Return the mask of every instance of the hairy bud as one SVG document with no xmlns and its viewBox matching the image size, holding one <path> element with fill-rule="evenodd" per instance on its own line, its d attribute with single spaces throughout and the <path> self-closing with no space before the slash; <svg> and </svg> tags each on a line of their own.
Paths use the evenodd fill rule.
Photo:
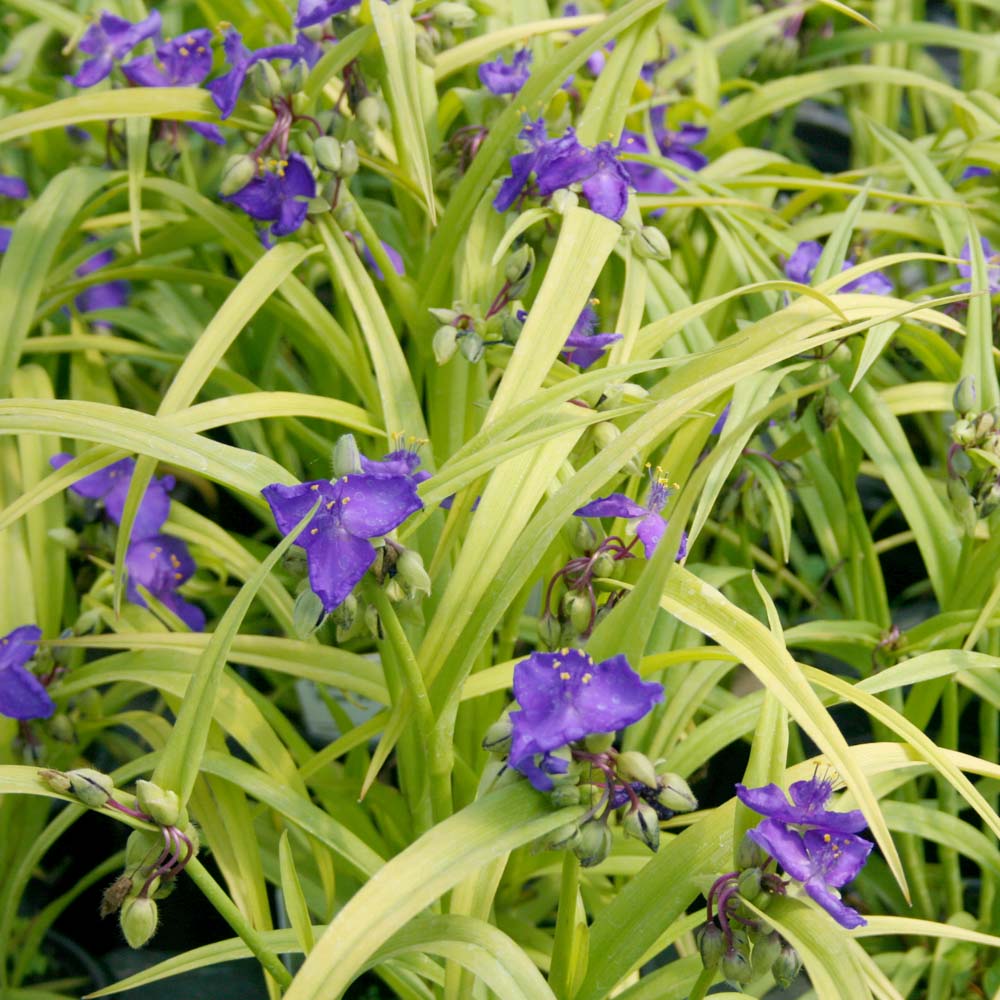
<svg viewBox="0 0 1000 1000">
<path fill-rule="evenodd" d="M 730 947 L 724 954 L 721 964 L 721 970 L 725 979 L 732 984 L 738 986 L 749 982 L 753 977 L 749 961 L 742 952 Z"/>
<path fill-rule="evenodd" d="M 180 802 L 177 793 L 172 790 L 164 789 L 150 781 L 140 780 L 136 782 L 136 794 L 139 807 L 150 816 L 158 824 L 162 826 L 172 826 L 177 823 L 180 813 Z"/>
<path fill-rule="evenodd" d="M 746 869 L 739 874 L 738 881 L 738 890 L 741 897 L 746 900 L 753 902 L 760 894 L 762 890 L 761 877 L 761 872 L 759 868 L 754 867 Z"/>
<path fill-rule="evenodd" d="M 144 897 L 135 897 L 125 901 L 121 909 L 120 924 L 127 943 L 134 949 L 140 948 L 151 939 L 155 932 L 158 921 L 158 911 L 157 904 L 151 899 Z"/>
<path fill-rule="evenodd" d="M 725 940 L 721 928 L 713 921 L 703 925 L 696 933 L 696 942 L 704 968 L 711 971 L 717 968 L 726 949 Z"/>
<path fill-rule="evenodd" d="M 576 849 L 581 841 L 581 834 L 580 827 L 575 823 L 570 823 L 558 828 L 546 837 L 544 843 L 544 849 L 549 850 Z"/>
<path fill-rule="evenodd" d="M 658 228 L 651 226 L 644 226 L 631 237 L 631 246 L 637 256 L 644 259 L 661 260 L 668 260 L 671 254 L 670 244 L 666 237 Z"/>
<path fill-rule="evenodd" d="M 764 975 L 770 970 L 781 953 L 782 941 L 780 935 L 773 931 L 757 938 L 753 946 L 750 959 L 752 972 L 755 977 Z"/>
<path fill-rule="evenodd" d="M 110 776 L 89 768 L 81 768 L 66 773 L 73 794 L 84 804 L 92 808 L 100 808 L 107 802 L 114 790 L 114 784 Z"/>
</svg>

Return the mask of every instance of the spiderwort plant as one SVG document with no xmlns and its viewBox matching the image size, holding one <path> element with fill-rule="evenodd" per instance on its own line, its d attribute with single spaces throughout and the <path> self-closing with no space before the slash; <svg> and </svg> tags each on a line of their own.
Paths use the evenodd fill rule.
<svg viewBox="0 0 1000 1000">
<path fill-rule="evenodd" d="M 15 629 L 0 639 L 0 715 L 23 721 L 46 718 L 53 714 L 55 705 L 44 684 L 27 666 L 36 653 L 42 630 L 36 625 L 26 625 Z"/>
<path fill-rule="evenodd" d="M 154 10 L 143 20 L 133 23 L 105 10 L 87 30 L 77 45 L 78 50 L 91 57 L 83 62 L 74 76 L 66 78 L 77 87 L 88 88 L 107 78 L 116 64 L 129 55 L 141 43 L 158 35 L 161 28 L 161 17 L 159 11 Z"/>
</svg>

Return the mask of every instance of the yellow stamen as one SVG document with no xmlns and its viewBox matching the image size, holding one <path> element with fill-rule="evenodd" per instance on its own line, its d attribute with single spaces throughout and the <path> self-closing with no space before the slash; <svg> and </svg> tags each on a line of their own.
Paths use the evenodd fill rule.
<svg viewBox="0 0 1000 1000">
<path fill-rule="evenodd" d="M 561 680 L 566 681 L 571 678 L 571 673 L 563 671 L 559 675 Z"/>
<path fill-rule="evenodd" d="M 588 672 L 588 673 L 583 674 L 581 680 L 583 684 L 588 684 L 592 678 L 592 674 Z"/>
</svg>

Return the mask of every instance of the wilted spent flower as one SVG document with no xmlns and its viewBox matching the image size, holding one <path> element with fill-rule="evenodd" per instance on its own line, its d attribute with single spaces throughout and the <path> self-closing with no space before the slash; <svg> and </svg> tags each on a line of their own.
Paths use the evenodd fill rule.
<svg viewBox="0 0 1000 1000">
<path fill-rule="evenodd" d="M 127 942 L 134 950 L 140 948 L 148 942 L 154 934 L 158 923 L 158 911 L 157 904 L 150 898 L 140 896 L 127 899 L 122 906 L 120 917 L 120 925 Z"/>
<path fill-rule="evenodd" d="M 659 818 L 654 808 L 647 803 L 641 802 L 637 806 L 627 812 L 623 820 L 623 830 L 626 835 L 633 837 L 642 841 L 655 853 L 658 849 L 660 838 Z"/>
<path fill-rule="evenodd" d="M 126 874 L 122 874 L 106 888 L 103 894 L 99 910 L 100 917 L 104 918 L 118 911 L 129 895 L 133 887 L 133 880 Z"/>
</svg>

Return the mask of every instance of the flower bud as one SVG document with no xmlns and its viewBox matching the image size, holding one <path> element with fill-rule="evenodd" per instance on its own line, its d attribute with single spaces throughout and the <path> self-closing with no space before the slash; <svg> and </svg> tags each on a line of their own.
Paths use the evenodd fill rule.
<svg viewBox="0 0 1000 1000">
<path fill-rule="evenodd" d="M 613 555 L 608 551 L 603 552 L 594 560 L 592 568 L 594 577 L 610 577 L 614 574 L 616 567 L 616 561 Z"/>
<path fill-rule="evenodd" d="M 129 946 L 135 949 L 140 948 L 150 940 L 155 932 L 158 921 L 158 913 L 157 904 L 151 899 L 144 897 L 136 897 L 125 901 L 122 907 L 120 917 L 120 925 Z"/>
<path fill-rule="evenodd" d="M 136 784 L 136 794 L 139 807 L 150 816 L 159 826 L 172 826 L 177 823 L 180 811 L 180 801 L 177 793 L 172 790 L 164 789 L 150 781 L 140 780 Z"/>
<path fill-rule="evenodd" d="M 761 872 L 759 868 L 754 867 L 743 870 L 739 875 L 737 885 L 740 896 L 744 899 L 753 902 L 760 894 L 762 890 L 761 879 Z"/>
<path fill-rule="evenodd" d="M 406 600 L 408 596 L 405 589 L 398 579 L 394 577 L 385 582 L 383 589 L 385 594 L 391 603 L 398 604 Z"/>
<path fill-rule="evenodd" d="M 76 621 L 72 627 L 73 634 L 79 636 L 88 634 L 96 629 L 100 624 L 102 620 L 101 610 L 95 607 L 80 614 Z"/>
<path fill-rule="evenodd" d="M 477 363 L 483 356 L 485 350 L 485 346 L 481 337 L 473 331 L 467 331 L 459 340 L 459 347 L 464 357 L 471 363 Z"/>
<path fill-rule="evenodd" d="M 957 443 L 963 445 L 970 445 L 974 443 L 976 435 L 972 422 L 967 419 L 959 419 L 952 424 L 951 431 L 951 438 Z"/>
<path fill-rule="evenodd" d="M 770 933 L 759 936 L 754 943 L 750 959 L 752 972 L 755 977 L 764 975 L 770 970 L 780 955 L 782 947 L 782 937 L 772 930 Z"/>
<path fill-rule="evenodd" d="M 256 92 L 263 101 L 268 102 L 282 93 L 282 82 L 276 70 L 268 60 L 262 59 L 254 64 L 249 73 L 250 79 Z"/>
<path fill-rule="evenodd" d="M 552 805 L 556 808 L 561 808 L 580 804 L 582 795 L 581 786 L 574 784 L 567 784 L 563 785 L 556 785 L 549 794 Z"/>
<path fill-rule="evenodd" d="M 338 172 L 339 176 L 346 179 L 357 173 L 360 163 L 356 143 L 350 139 L 341 144 L 341 165 Z"/>
<path fill-rule="evenodd" d="M 460 310 L 453 308 L 444 308 L 437 307 L 433 308 L 429 308 L 428 312 L 441 323 L 447 325 L 453 325 L 463 314 Z"/>
<path fill-rule="evenodd" d="M 653 765 L 647 756 L 637 751 L 628 751 L 618 754 L 616 768 L 618 775 L 627 780 L 638 781 L 650 788 L 658 788 L 658 778 Z"/>
<path fill-rule="evenodd" d="M 534 266 L 535 257 L 533 248 L 527 244 L 523 244 L 516 250 L 509 255 L 505 269 L 505 279 L 511 286 L 521 286 L 529 277 Z"/>
<path fill-rule="evenodd" d="M 252 157 L 245 155 L 234 155 L 229 158 L 224 166 L 219 186 L 219 193 L 223 196 L 230 196 L 241 190 L 255 178 L 257 171 L 256 165 Z"/>
<path fill-rule="evenodd" d="M 415 42 L 416 54 L 419 61 L 425 65 L 433 69 L 436 65 L 436 53 L 432 41 L 428 32 L 418 30 L 416 33 Z"/>
<path fill-rule="evenodd" d="M 575 823 L 569 823 L 558 828 L 547 836 L 544 840 L 544 849 L 549 850 L 576 849 L 581 839 L 580 827 Z"/>
<path fill-rule="evenodd" d="M 771 971 L 778 986 L 783 989 L 788 988 L 800 972 L 802 963 L 797 951 L 790 945 L 786 943 L 782 947 L 779 956 L 771 967 Z"/>
<path fill-rule="evenodd" d="M 295 600 L 293 608 L 293 632 L 298 639 L 305 640 L 315 633 L 322 623 L 325 616 L 323 601 L 308 587 L 298 594 Z"/>
<path fill-rule="evenodd" d="M 590 630 L 593 619 L 593 610 L 590 599 L 587 595 L 576 592 L 572 592 L 566 596 L 570 599 L 564 603 L 568 605 L 567 610 L 568 617 L 570 622 L 579 635 L 583 636 Z"/>
<path fill-rule="evenodd" d="M 721 964 L 721 970 L 725 979 L 733 985 L 737 986 L 748 983 L 753 977 L 749 961 L 740 951 L 730 948 L 725 952 Z"/>
<path fill-rule="evenodd" d="M 587 752 L 596 754 L 606 752 L 613 746 L 616 733 L 614 732 L 590 734 L 584 738 L 584 744 Z"/>
<path fill-rule="evenodd" d="M 47 537 L 64 548 L 68 552 L 73 553 L 77 551 L 79 547 L 79 541 L 77 533 L 70 528 L 62 527 L 52 528 L 47 531 Z"/>
<path fill-rule="evenodd" d="M 164 846 L 163 837 L 159 831 L 151 831 L 138 829 L 132 831 L 127 839 L 125 853 L 125 870 L 134 873 L 147 874 L 150 867 L 160 854 Z"/>
<path fill-rule="evenodd" d="M 572 848 L 582 867 L 593 867 L 604 861 L 610 852 L 612 844 L 612 834 L 606 823 L 599 820 L 591 820 L 580 826 L 580 839 Z"/>
<path fill-rule="evenodd" d="M 559 214 L 565 214 L 572 209 L 579 205 L 579 199 L 576 193 L 566 188 L 560 188 L 555 191 L 550 199 L 550 203 L 555 211 Z"/>
<path fill-rule="evenodd" d="M 459 346 L 458 331 L 456 327 L 450 325 L 446 325 L 438 328 L 433 337 L 432 347 L 435 358 L 439 365 L 444 365 L 454 356 Z"/>
<path fill-rule="evenodd" d="M 64 794 L 70 794 L 72 786 L 70 780 L 67 775 L 60 771 L 49 769 L 38 771 L 38 775 L 48 787 L 57 792 Z"/>
<path fill-rule="evenodd" d="M 340 171 L 342 163 L 342 151 L 340 141 L 333 136 L 325 135 L 313 141 L 313 156 L 320 168 L 328 172 L 336 174 Z"/>
<path fill-rule="evenodd" d="M 292 64 L 281 76 L 282 91 L 286 94 L 291 95 L 299 94 L 304 89 L 309 73 L 309 65 L 302 59 L 297 59 Z"/>
<path fill-rule="evenodd" d="M 397 575 L 403 582 L 411 595 L 419 593 L 426 595 L 431 594 L 431 580 L 424 567 L 422 558 L 417 550 L 405 549 L 399 555 L 396 562 Z"/>
<path fill-rule="evenodd" d="M 621 434 L 620 429 L 614 424 L 608 421 L 604 421 L 594 425 L 592 429 L 592 437 L 595 450 L 599 452 L 608 447 L 610 447 Z"/>
<path fill-rule="evenodd" d="M 698 802 L 686 781 L 678 774 L 671 772 L 666 772 L 659 775 L 657 784 L 659 788 L 657 800 L 663 806 L 675 812 L 689 812 L 698 808 Z"/>
<path fill-rule="evenodd" d="M 631 242 L 632 248 L 636 255 L 642 259 L 663 260 L 669 259 L 671 252 L 669 242 L 664 234 L 657 228 L 653 226 L 644 226 L 632 235 Z"/>
<path fill-rule="evenodd" d="M 367 605 L 364 610 L 364 622 L 365 626 L 374 639 L 382 639 L 383 635 L 381 623 L 377 610 L 373 605 Z"/>
<path fill-rule="evenodd" d="M 538 619 L 538 635 L 540 643 L 548 650 L 553 650 L 559 647 L 562 629 L 560 623 L 551 615 L 547 614 Z"/>
<path fill-rule="evenodd" d="M 360 474 L 362 471 L 361 454 L 353 434 L 347 433 L 339 436 L 334 446 L 332 457 L 332 478 L 336 480 L 349 475 Z"/>
<path fill-rule="evenodd" d="M 489 752 L 501 755 L 505 754 L 510 750 L 513 727 L 508 709 L 487 730 L 482 741 L 482 747 Z"/>
<path fill-rule="evenodd" d="M 576 519 L 576 523 L 572 527 L 572 543 L 574 550 L 580 553 L 584 553 L 592 551 L 596 546 L 598 542 L 598 537 L 594 528 L 586 519 Z"/>
<path fill-rule="evenodd" d="M 517 343 L 523 330 L 523 322 L 516 316 L 516 310 L 512 310 L 504 313 L 501 317 L 500 330 L 500 336 L 504 342 L 513 345 Z"/>
<path fill-rule="evenodd" d="M 736 867 L 740 869 L 759 868 L 767 861 L 768 854 L 745 832 L 735 852 L 735 859 Z"/>
<path fill-rule="evenodd" d="M 829 431 L 836 423 L 839 418 L 840 407 L 838 401 L 830 394 L 828 393 L 823 395 L 818 412 L 818 418 L 821 426 L 824 431 Z"/>
<path fill-rule="evenodd" d="M 967 476 L 971 471 L 973 466 L 971 459 L 964 449 L 958 449 L 951 456 L 950 463 L 952 472 L 956 476 Z M 999 439 L 995 435 L 990 438 L 991 449 L 996 453 L 995 446 Z"/>
<path fill-rule="evenodd" d="M 110 776 L 89 768 L 83 768 L 66 772 L 73 794 L 86 805 L 92 808 L 100 808 L 107 802 L 114 790 L 114 785 Z"/>
<path fill-rule="evenodd" d="M 704 968 L 710 971 L 718 967 L 726 948 L 724 936 L 718 925 L 713 921 L 701 926 L 696 933 L 696 942 Z"/>
<path fill-rule="evenodd" d="M 969 375 L 962 378 L 957 384 L 953 394 L 953 407 L 956 413 L 963 414 L 972 412 L 976 406 L 977 398 L 976 382 L 974 376 Z"/>
<path fill-rule="evenodd" d="M 373 96 L 369 95 L 362 98 L 357 104 L 355 108 L 355 119 L 362 128 L 374 130 L 378 128 L 380 116 L 380 107 L 378 99 Z"/>
<path fill-rule="evenodd" d="M 49 719 L 48 726 L 48 731 L 53 738 L 61 742 L 68 743 L 74 743 L 76 740 L 76 735 L 74 727 L 68 715 L 61 712 L 55 714 Z"/>
<path fill-rule="evenodd" d="M 655 853 L 658 849 L 660 838 L 660 830 L 658 817 L 655 810 L 647 802 L 642 802 L 637 806 L 626 813 L 622 823 L 624 834 L 643 841 L 650 850 Z"/>
<path fill-rule="evenodd" d="M 465 4 L 446 0 L 433 8 L 433 19 L 434 23 L 443 27 L 455 29 L 467 28 L 476 22 L 477 13 Z"/>
</svg>

